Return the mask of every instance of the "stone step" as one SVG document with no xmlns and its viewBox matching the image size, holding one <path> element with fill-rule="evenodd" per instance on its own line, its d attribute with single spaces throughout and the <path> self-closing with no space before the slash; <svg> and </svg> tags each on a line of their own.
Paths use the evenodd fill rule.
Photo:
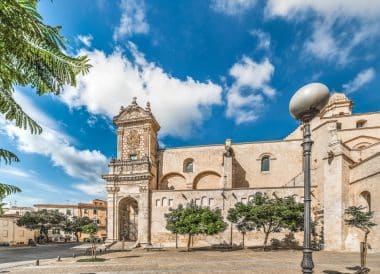
<svg viewBox="0 0 380 274">
<path fill-rule="evenodd" d="M 117 241 L 108 248 L 108 250 L 120 251 L 121 250 L 129 250 L 137 247 L 137 242 L 133 241 Z"/>
</svg>

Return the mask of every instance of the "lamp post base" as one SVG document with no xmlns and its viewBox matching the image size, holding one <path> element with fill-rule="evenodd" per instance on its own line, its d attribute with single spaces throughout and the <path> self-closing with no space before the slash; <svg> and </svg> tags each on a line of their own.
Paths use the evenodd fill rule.
<svg viewBox="0 0 380 274">
<path fill-rule="evenodd" d="M 313 273 L 314 264 L 312 258 L 312 250 L 310 249 L 304 249 L 303 252 L 303 258 L 301 264 L 302 270 L 304 274 L 309 273 Z"/>
</svg>

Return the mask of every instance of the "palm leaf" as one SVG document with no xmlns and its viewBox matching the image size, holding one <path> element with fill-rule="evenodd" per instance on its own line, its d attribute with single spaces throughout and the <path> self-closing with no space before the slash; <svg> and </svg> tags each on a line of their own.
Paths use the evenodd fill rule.
<svg viewBox="0 0 380 274">
<path fill-rule="evenodd" d="M 2 198 L 13 193 L 21 192 L 21 189 L 15 186 L 6 184 L 0 183 L 0 197 Z"/>
<path fill-rule="evenodd" d="M 6 164 L 10 164 L 12 161 L 15 162 L 19 162 L 19 158 L 13 153 L 9 151 L 4 149 L 0 149 L 0 163 L 2 158 L 4 160 Z"/>
</svg>

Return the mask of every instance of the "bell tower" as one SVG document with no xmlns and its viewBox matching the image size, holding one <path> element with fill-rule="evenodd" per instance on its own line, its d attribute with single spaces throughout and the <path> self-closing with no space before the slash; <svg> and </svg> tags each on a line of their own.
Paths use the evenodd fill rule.
<svg viewBox="0 0 380 274">
<path fill-rule="evenodd" d="M 131 104 L 126 107 L 121 106 L 119 114 L 114 117 L 113 122 L 117 128 L 117 159 L 112 159 L 109 165 L 109 173 L 102 176 L 103 179 L 107 181 L 108 205 L 107 239 L 112 242 L 126 239 L 136 239 L 136 244 L 146 244 L 150 243 L 150 190 L 156 188 L 157 164 L 157 134 L 160 128 L 151 111 L 149 101 L 144 109 L 137 104 L 135 96 Z M 135 235 L 131 235 L 134 230 Z M 133 217 L 130 212 L 133 212 Z"/>
</svg>

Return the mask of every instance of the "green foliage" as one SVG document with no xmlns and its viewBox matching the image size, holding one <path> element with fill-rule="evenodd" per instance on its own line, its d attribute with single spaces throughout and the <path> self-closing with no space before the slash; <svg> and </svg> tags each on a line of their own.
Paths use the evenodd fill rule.
<svg viewBox="0 0 380 274">
<path fill-rule="evenodd" d="M 13 161 L 14 162 L 19 162 L 19 158 L 14 154 L 11 152 L 4 149 L 0 149 L 0 163 L 2 159 L 5 163 L 5 164 L 9 164 Z"/>
<path fill-rule="evenodd" d="M 82 232 L 89 234 L 90 234 L 90 236 L 92 244 L 91 252 L 92 258 L 96 260 L 96 244 L 95 235 L 98 230 L 98 228 L 97 224 L 93 223 L 89 223 L 91 224 L 84 225 L 82 228 Z"/>
<path fill-rule="evenodd" d="M 236 224 L 237 229 L 243 234 L 249 231 L 252 231 L 255 227 L 255 225 L 250 217 L 251 204 L 250 203 L 246 205 L 240 202 L 236 204 L 234 208 L 230 208 L 228 211 L 227 219 L 231 222 L 235 224 Z"/>
<path fill-rule="evenodd" d="M 360 249 L 361 261 L 361 266 L 360 273 L 368 273 L 369 269 L 366 266 L 367 248 L 369 247 L 368 243 L 368 235 L 370 232 L 372 227 L 378 225 L 372 221 L 373 217 L 374 211 L 369 211 L 363 206 L 351 206 L 344 210 L 346 217 L 345 224 L 352 227 L 355 227 L 364 231 L 363 248 Z"/>
<path fill-rule="evenodd" d="M 373 217 L 374 211 L 367 211 L 365 207 L 361 206 L 350 206 L 345 210 L 345 214 L 347 218 L 345 220 L 346 225 L 358 228 L 365 231 L 370 230 L 372 227 L 377 225 L 372 221 Z"/>
<path fill-rule="evenodd" d="M 84 225 L 82 228 L 82 232 L 86 233 L 87 234 L 91 234 L 89 235 L 94 236 L 96 233 L 98 229 L 97 225 L 94 223 L 89 223 L 91 224 Z"/>
<path fill-rule="evenodd" d="M 83 226 L 90 224 L 93 222 L 89 217 L 79 217 L 75 216 L 71 219 L 73 220 L 69 220 L 66 222 L 64 230 L 67 232 L 72 233 L 74 233 L 76 237 L 76 240 L 79 241 L 78 233 L 81 232 L 83 232 Z"/>
<path fill-rule="evenodd" d="M 211 235 L 216 234 L 225 230 L 227 225 L 223 220 L 223 218 L 219 209 L 213 210 L 203 207 L 198 206 L 194 203 L 190 203 L 186 208 L 181 205 L 176 209 L 170 209 L 169 213 L 165 215 L 167 222 L 166 229 L 174 233 L 183 234 L 189 234 L 193 235 L 202 234 Z"/>
<path fill-rule="evenodd" d="M 16 193 L 22 191 L 17 187 L 12 185 L 4 184 L 0 183 L 0 201 L 6 196 L 12 194 L 12 193 Z"/>
<path fill-rule="evenodd" d="M 87 73 L 90 67 L 87 56 L 71 57 L 65 53 L 65 38 L 59 34 L 60 27 L 54 27 L 44 24 L 41 16 L 37 10 L 38 0 L 6 0 L 0 2 L 0 113 L 4 115 L 6 120 L 12 121 L 18 127 L 30 130 L 32 134 L 40 134 L 43 130 L 34 120 L 23 111 L 21 106 L 16 102 L 13 96 L 15 85 L 22 86 L 30 86 L 36 89 L 38 95 L 49 93 L 59 94 L 65 85 L 76 85 L 76 75 Z M 3 159 L 7 163 L 18 160 L 16 155 L 4 149 L 0 149 L 0 160 Z M 7 194 L 19 191 L 19 189 L 0 184 L 0 191 Z"/>
<path fill-rule="evenodd" d="M 303 210 L 304 208 L 302 203 L 297 203 L 293 196 L 281 198 L 276 198 L 270 199 L 268 196 L 261 193 L 256 193 L 252 200 L 246 205 L 239 203 L 229 210 L 228 219 L 229 220 L 237 225 L 238 230 L 243 233 L 255 229 L 259 231 L 261 230 L 265 233 L 264 248 L 266 247 L 269 234 L 275 232 L 279 232 L 283 229 L 287 229 L 293 232 L 300 230 L 303 226 Z"/>
<path fill-rule="evenodd" d="M 48 210 L 44 209 L 39 211 L 31 212 L 27 212 L 17 220 L 17 225 L 25 227 L 31 229 L 40 229 L 40 235 L 44 234 L 48 241 L 48 229 L 53 227 L 57 227 L 64 228 L 65 226 L 66 217 L 61 213 L 57 211 L 53 210 Z"/>
<path fill-rule="evenodd" d="M 211 235 L 216 234 L 223 231 L 227 228 L 227 223 L 223 221 L 223 218 L 219 209 L 213 210 L 209 208 L 202 207 L 198 206 L 194 203 L 191 203 L 184 207 L 181 205 L 176 209 L 170 209 L 169 208 L 170 212 L 164 215 L 167 221 L 166 229 L 174 233 L 183 235 L 185 234 L 189 235 L 188 244 L 187 246 L 189 251 L 191 237 L 194 235 L 201 234 Z"/>
</svg>

